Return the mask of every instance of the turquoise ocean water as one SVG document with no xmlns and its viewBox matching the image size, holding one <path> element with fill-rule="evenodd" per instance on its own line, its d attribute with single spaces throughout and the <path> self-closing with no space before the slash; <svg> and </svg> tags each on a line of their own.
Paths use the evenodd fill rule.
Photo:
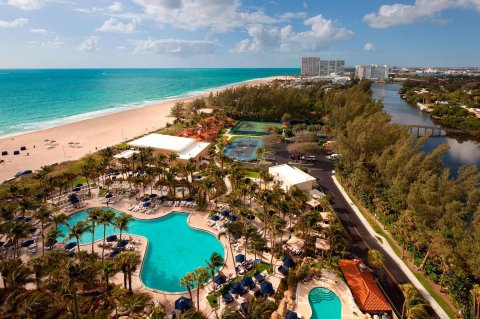
<svg viewBox="0 0 480 319">
<path fill-rule="evenodd" d="M 299 75 L 300 69 L 280 69 L 272 68 L 258 69 L 251 69 L 71 69 L 17 70 L 0 70 L 0 136 L 32 131 L 119 111 L 143 106 L 164 100 L 192 95 L 227 85 L 254 79 L 280 75 Z"/>
</svg>

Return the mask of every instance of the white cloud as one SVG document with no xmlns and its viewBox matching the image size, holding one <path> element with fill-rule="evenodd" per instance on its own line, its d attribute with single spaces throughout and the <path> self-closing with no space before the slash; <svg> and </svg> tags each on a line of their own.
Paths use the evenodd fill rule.
<svg viewBox="0 0 480 319">
<path fill-rule="evenodd" d="M 57 36 L 56 38 L 51 41 L 28 41 L 29 46 L 32 47 L 39 47 L 47 49 L 59 49 L 64 42 Z"/>
<path fill-rule="evenodd" d="M 127 48 L 124 46 L 117 46 L 116 49 L 119 50 L 124 50 Z"/>
<path fill-rule="evenodd" d="M 219 45 L 215 41 L 199 40 L 189 40 L 167 39 L 156 39 L 150 38 L 146 40 L 135 40 L 131 42 L 135 45 L 134 52 L 135 53 L 174 54 L 175 55 L 186 55 L 211 54 L 215 53 Z"/>
<path fill-rule="evenodd" d="M 12 28 L 21 27 L 27 24 L 29 20 L 25 18 L 20 18 L 12 21 L 10 21 L 0 20 L 0 28 Z"/>
<path fill-rule="evenodd" d="M 46 0 L 7 0 L 7 4 L 18 8 L 24 10 L 36 10 L 41 8 L 46 4 Z"/>
<path fill-rule="evenodd" d="M 371 51 L 375 50 L 375 47 L 373 43 L 372 42 L 368 42 L 366 43 L 365 43 L 364 47 L 364 51 Z"/>
<path fill-rule="evenodd" d="M 29 30 L 31 31 L 30 32 L 38 34 L 47 35 L 49 34 L 49 31 L 45 29 L 37 28 L 33 28 Z"/>
<path fill-rule="evenodd" d="M 262 52 L 272 50 L 287 52 L 298 51 L 318 51 L 326 48 L 335 43 L 347 40 L 353 36 L 353 32 L 345 28 L 336 27 L 332 21 L 325 19 L 321 14 L 303 21 L 305 25 L 310 26 L 311 30 L 296 33 L 291 25 L 280 28 L 266 28 L 260 25 L 252 26 L 248 28 L 248 32 L 251 38 L 243 40 L 237 44 L 235 48 L 231 51 L 235 53 L 250 52 Z"/>
<path fill-rule="evenodd" d="M 108 6 L 108 10 L 112 12 L 119 12 L 123 11 L 123 5 L 122 3 L 117 1 L 118 2 L 114 2 L 112 5 Z"/>
<path fill-rule="evenodd" d="M 98 31 L 103 32 L 124 33 L 133 33 L 135 30 L 135 24 L 131 22 L 129 23 L 124 23 L 114 18 L 109 18 L 111 19 L 106 20 L 101 27 L 96 29 Z"/>
<path fill-rule="evenodd" d="M 95 36 L 90 36 L 87 38 L 80 44 L 79 49 L 86 52 L 92 52 L 99 51 L 98 45 L 99 39 L 99 37 Z"/>
<path fill-rule="evenodd" d="M 264 24 L 268 24 L 275 23 L 277 20 L 267 15 L 261 10 L 251 11 L 241 10 L 240 0 L 194 0 L 133 0 L 133 2 L 142 7 L 146 15 L 151 19 L 155 20 L 160 24 L 171 25 L 176 28 L 188 30 L 192 31 L 204 28 L 217 32 L 224 32 L 253 23 Z"/>
<path fill-rule="evenodd" d="M 307 17 L 307 13 L 305 12 L 288 12 L 281 14 L 279 17 L 280 20 L 285 21 L 297 19 L 304 19 Z"/>
<path fill-rule="evenodd" d="M 414 5 L 407 5 L 398 3 L 390 5 L 382 5 L 377 13 L 370 13 L 365 15 L 363 19 L 370 27 L 377 28 L 386 28 L 398 25 L 415 23 L 426 19 L 430 20 L 445 10 L 455 8 L 475 8 L 480 11 L 480 0 L 416 0 Z"/>
</svg>

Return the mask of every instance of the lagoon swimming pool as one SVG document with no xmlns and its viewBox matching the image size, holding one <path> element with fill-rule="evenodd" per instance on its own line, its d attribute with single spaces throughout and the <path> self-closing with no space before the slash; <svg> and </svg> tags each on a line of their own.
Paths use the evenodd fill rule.
<svg viewBox="0 0 480 319">
<path fill-rule="evenodd" d="M 126 233 L 143 236 L 148 239 L 148 246 L 141 272 L 141 279 L 144 285 L 150 288 L 170 292 L 185 292 L 185 287 L 180 286 L 180 279 L 188 272 L 192 272 L 198 267 L 205 267 L 207 261 L 213 252 L 217 252 L 224 258 L 224 248 L 214 235 L 205 231 L 197 230 L 190 227 L 187 222 L 189 214 L 176 212 L 172 212 L 166 216 L 159 218 L 147 220 L 133 219 L 129 225 L 129 229 Z M 66 223 L 73 225 L 79 221 L 87 221 L 87 211 L 83 210 L 70 216 Z M 103 240 L 103 225 L 95 227 L 94 241 Z M 83 234 L 80 244 L 90 244 L 92 235 L 90 231 Z M 113 226 L 107 226 L 106 236 L 119 233 Z M 65 235 L 69 233 L 66 225 L 62 225 L 58 229 Z"/>
<path fill-rule="evenodd" d="M 318 287 L 311 290 L 308 297 L 310 305 L 312 309 L 312 314 L 311 319 L 341 319 L 341 302 L 337 295 L 332 291 L 329 288 Z"/>
</svg>

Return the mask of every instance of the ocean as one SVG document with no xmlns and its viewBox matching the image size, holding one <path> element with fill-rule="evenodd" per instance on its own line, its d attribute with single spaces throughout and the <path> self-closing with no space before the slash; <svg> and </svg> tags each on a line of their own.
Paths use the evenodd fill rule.
<svg viewBox="0 0 480 319">
<path fill-rule="evenodd" d="M 284 75 L 299 75 L 300 69 L 293 68 L 271 68 L 257 69 L 236 68 L 232 69 L 56 69 L 0 70 L 0 136 L 3 136 L 38 130 L 128 109 L 137 108 L 166 100 L 189 96 L 232 84 L 265 77 Z"/>
</svg>

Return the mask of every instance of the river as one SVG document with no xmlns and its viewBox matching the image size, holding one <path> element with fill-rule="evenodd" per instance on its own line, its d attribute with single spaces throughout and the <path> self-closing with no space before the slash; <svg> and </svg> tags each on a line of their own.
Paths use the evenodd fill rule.
<svg viewBox="0 0 480 319">
<path fill-rule="evenodd" d="M 402 84 L 394 84 L 374 83 L 372 86 L 373 99 L 383 99 L 384 103 L 384 110 L 392 117 L 392 121 L 399 124 L 409 124 L 442 127 L 433 122 L 429 114 L 421 111 L 417 108 L 410 105 L 403 100 L 398 93 Z M 422 149 L 426 152 L 430 152 L 440 144 L 445 143 L 449 146 L 449 150 L 445 155 L 443 159 L 444 165 L 451 169 L 451 173 L 455 176 L 457 171 L 461 166 L 475 164 L 480 168 L 480 144 L 476 141 L 466 138 L 436 137 L 428 139 Z"/>
</svg>

